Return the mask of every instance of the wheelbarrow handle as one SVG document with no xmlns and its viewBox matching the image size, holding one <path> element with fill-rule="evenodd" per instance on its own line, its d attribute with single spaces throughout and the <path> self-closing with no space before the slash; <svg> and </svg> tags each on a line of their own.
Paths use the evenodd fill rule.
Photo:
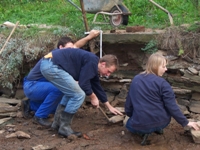
<svg viewBox="0 0 200 150">
<path fill-rule="evenodd" d="M 66 0 L 78 9 L 78 10 L 82 11 L 80 7 L 70 0 Z"/>
</svg>

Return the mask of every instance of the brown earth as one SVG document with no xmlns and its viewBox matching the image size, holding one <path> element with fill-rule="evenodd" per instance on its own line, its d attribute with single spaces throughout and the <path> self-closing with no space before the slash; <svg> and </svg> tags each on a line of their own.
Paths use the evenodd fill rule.
<svg viewBox="0 0 200 150">
<path fill-rule="evenodd" d="M 134 135 L 127 131 L 122 122 L 116 123 L 109 123 L 99 110 L 94 108 L 89 104 L 81 107 L 74 117 L 72 127 L 76 131 L 80 131 L 86 136 L 72 140 L 59 136 L 56 132 L 49 129 L 45 129 L 38 125 L 33 123 L 31 119 L 26 120 L 23 118 L 17 117 L 12 119 L 9 123 L 16 126 L 12 129 L 5 126 L 7 125 L 1 125 L 0 130 L 6 130 L 6 132 L 0 134 L 0 150 L 29 150 L 36 146 L 40 145 L 47 146 L 54 150 L 111 150 L 127 150 L 131 149 L 138 150 L 188 150 L 186 149 L 195 150 L 200 150 L 200 144 L 195 144 L 189 132 L 184 130 L 176 121 L 172 120 L 169 126 L 165 129 L 163 135 L 152 134 L 148 137 L 151 143 L 150 145 L 142 146 L 140 144 L 142 140 L 138 135 Z M 22 131 L 30 135 L 31 139 L 19 138 L 10 138 L 6 139 L 5 136 L 15 131 Z M 51 121 L 54 117 L 50 117 Z M 105 111 L 107 110 L 102 106 Z"/>
<path fill-rule="evenodd" d="M 30 150 L 34 147 L 39 145 L 48 146 L 53 150 L 131 150 L 129 149 L 138 150 L 196 150 L 200 150 L 200 144 L 195 144 L 189 132 L 190 131 L 186 131 L 173 119 L 168 127 L 164 129 L 164 134 L 160 135 L 154 134 L 150 135 L 149 139 L 151 143 L 150 145 L 142 146 L 140 144 L 142 140 L 138 135 L 134 135 L 127 131 L 122 122 L 118 123 L 108 123 L 106 119 L 99 110 L 94 108 L 89 104 L 82 106 L 78 111 L 75 116 L 72 124 L 72 128 L 76 131 L 80 131 L 86 136 L 72 140 L 60 136 L 55 132 L 49 129 L 45 129 L 38 125 L 33 123 L 31 119 L 25 120 L 24 118 L 20 117 L 13 118 L 13 119 L 5 124 L 0 125 L 0 130 L 5 130 L 5 132 L 0 134 L 0 150 Z M 16 131 L 22 131 L 30 135 L 31 139 L 21 138 L 12 138 L 6 139 L 6 136 Z M 118 48 L 121 64 L 126 63 L 125 59 L 127 59 L 127 53 L 124 53 L 124 49 L 126 49 L 123 45 L 121 49 Z M 11 124 L 15 125 L 14 128 L 7 127 L 6 125 L 7 124 Z M 53 120 L 53 116 L 49 119 Z M 132 47 L 128 46 L 129 50 Z"/>
</svg>

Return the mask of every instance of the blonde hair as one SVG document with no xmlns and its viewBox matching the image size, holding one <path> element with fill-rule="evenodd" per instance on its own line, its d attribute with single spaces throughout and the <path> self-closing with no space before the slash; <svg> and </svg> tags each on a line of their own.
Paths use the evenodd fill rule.
<svg viewBox="0 0 200 150">
<path fill-rule="evenodd" d="M 167 65 L 167 59 L 162 55 L 158 53 L 155 53 L 151 55 L 148 60 L 146 64 L 146 68 L 144 72 L 143 73 L 149 74 L 151 73 L 157 75 L 158 75 L 158 70 L 159 66 L 163 64 L 165 61 Z"/>
</svg>

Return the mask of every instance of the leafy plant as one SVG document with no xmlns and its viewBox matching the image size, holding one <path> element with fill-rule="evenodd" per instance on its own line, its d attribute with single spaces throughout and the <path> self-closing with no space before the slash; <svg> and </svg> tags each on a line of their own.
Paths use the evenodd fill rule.
<svg viewBox="0 0 200 150">
<path fill-rule="evenodd" d="M 1 0 L 0 11 L 0 16 L 2 23 L 6 21 L 15 22 L 20 21 L 20 23 L 25 25 L 32 24 L 37 24 L 58 25 L 65 26 L 73 30 L 77 34 L 84 31 L 85 27 L 83 21 L 82 13 L 72 5 L 66 0 L 19 0 Z M 129 21 L 128 25 L 131 26 L 138 25 L 142 25 L 146 27 L 157 28 L 162 28 L 170 25 L 169 19 L 167 14 L 147 0 L 123 0 L 123 2 L 127 7 L 132 14 L 129 17 Z M 191 23 L 199 20 L 199 0 L 165 0 L 159 1 L 155 0 L 155 2 L 166 9 L 172 14 L 175 25 L 179 25 L 185 23 Z M 86 13 L 86 17 L 88 22 L 89 28 L 92 29 L 94 25 L 92 22 L 95 14 Z M 109 29 L 112 27 L 109 25 L 97 25 L 102 27 L 102 29 Z M 80 0 L 73 0 L 74 3 L 80 6 Z M 125 26 L 121 26 L 120 28 L 125 28 Z"/>
<path fill-rule="evenodd" d="M 179 56 L 180 56 L 184 54 L 184 50 L 183 49 L 179 49 L 178 57 Z"/>
<path fill-rule="evenodd" d="M 194 32 L 200 32 L 200 22 L 198 22 L 193 24 L 186 30 L 188 31 L 191 32 L 189 31 Z"/>
<path fill-rule="evenodd" d="M 10 89 L 13 89 L 13 82 L 15 82 L 17 78 L 18 78 L 20 74 L 19 65 L 21 65 L 23 60 L 23 57 L 22 53 L 23 49 L 24 49 L 22 45 L 23 41 L 22 39 L 11 39 L 4 50 L 1 54 L 0 65 L 0 74 L 2 75 L 0 79 L 0 84 L 4 87 L 6 87 Z M 5 41 L 0 43 L 0 46 L 3 47 L 2 45 Z"/>
<path fill-rule="evenodd" d="M 156 52 L 157 50 L 157 45 L 155 40 L 153 40 L 149 41 L 149 43 L 144 47 L 146 48 L 141 48 L 141 50 L 151 54 Z"/>
<path fill-rule="evenodd" d="M 6 46 L 2 50 L 0 54 L 0 85 L 7 88 L 11 90 L 15 89 L 16 87 L 20 82 L 22 77 L 21 76 L 23 72 L 23 68 L 24 64 L 37 60 L 43 56 L 55 47 L 56 46 L 51 44 L 57 41 L 58 37 L 58 35 L 46 32 L 40 32 L 32 38 L 33 35 L 30 34 L 30 36 L 21 34 L 18 33 L 22 30 L 17 29 L 14 34 L 13 33 L 11 40 L 10 38 L 7 44 L 4 36 L 1 37 L 0 47 L 2 48 L 5 42 Z M 63 30 L 62 33 L 68 33 Z"/>
<path fill-rule="evenodd" d="M 0 56 L 0 84 L 10 89 L 14 88 L 13 86 L 17 85 L 20 79 L 20 71 L 23 69 L 22 64 L 24 61 L 29 62 L 36 60 L 38 57 L 42 56 L 54 47 L 51 45 L 52 41 L 56 41 L 61 36 L 67 35 L 73 38 L 79 38 L 83 37 L 85 28 L 82 13 L 65 0 L 1 0 L 0 11 L 0 16 L 2 25 L 6 21 L 15 22 L 19 21 L 21 25 L 26 25 L 28 28 L 16 30 L 8 44 Z M 141 25 L 153 28 L 162 28 L 170 26 L 169 19 L 166 13 L 165 13 L 157 7 L 147 0 L 123 0 L 123 2 L 128 8 L 132 14 L 129 17 L 129 21 L 128 26 Z M 185 23 L 192 23 L 199 20 L 199 0 L 166 0 L 158 1 L 154 0 L 159 4 L 168 10 L 172 13 L 175 25 L 179 25 Z M 85 13 L 90 30 L 98 26 L 103 30 L 109 30 L 113 28 L 110 25 L 92 24 L 94 14 Z M 153 53 L 157 51 L 157 41 L 151 40 L 142 50 L 148 53 Z M 10 30 L 2 26 L 0 29 L 1 35 L 5 37 L 9 36 Z M 179 47 L 179 55 L 183 55 L 185 48 Z M 1 37 L 0 48 L 5 43 L 5 39 Z M 80 0 L 74 0 L 73 2 L 80 6 Z M 118 29 L 123 29 L 127 26 L 122 26 Z M 40 25 L 44 25 L 44 27 L 38 26 Z"/>
</svg>

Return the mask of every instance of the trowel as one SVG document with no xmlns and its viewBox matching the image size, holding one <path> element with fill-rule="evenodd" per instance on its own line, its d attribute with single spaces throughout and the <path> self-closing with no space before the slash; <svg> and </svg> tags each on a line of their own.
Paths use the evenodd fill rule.
<svg viewBox="0 0 200 150">
<path fill-rule="evenodd" d="M 123 115 L 124 116 L 118 115 L 114 116 L 110 118 L 109 118 L 100 106 L 99 107 L 99 108 L 102 113 L 106 118 L 108 121 L 109 122 L 113 123 L 117 123 L 124 120 L 125 116 Z"/>
</svg>

